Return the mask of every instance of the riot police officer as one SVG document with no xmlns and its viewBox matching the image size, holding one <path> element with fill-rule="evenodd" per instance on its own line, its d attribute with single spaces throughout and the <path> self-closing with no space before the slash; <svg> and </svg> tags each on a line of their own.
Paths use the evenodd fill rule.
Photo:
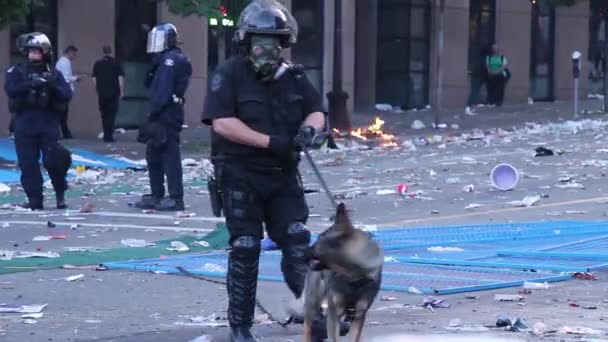
<svg viewBox="0 0 608 342">
<path fill-rule="evenodd" d="M 202 122 L 212 126 L 212 160 L 215 167 L 215 179 L 219 184 L 223 212 L 230 235 L 231 248 L 228 267 L 227 284 L 229 303 L 228 314 L 232 341 L 257 341 L 250 331 L 254 314 L 259 259 L 264 226 L 270 238 L 282 248 L 281 268 L 287 285 L 296 298 L 302 295 L 305 276 L 308 268 L 304 255 L 310 241 L 310 233 L 305 224 L 309 213 L 298 171 L 299 151 L 309 146 L 316 132 L 323 129 L 325 120 L 319 95 L 307 78 L 301 67 L 289 64 L 281 58 L 281 50 L 296 42 L 298 30 L 296 21 L 284 6 L 275 1 L 256 0 L 247 6 L 240 17 L 234 41 L 241 53 L 232 57 L 218 67 L 209 84 Z"/>
<path fill-rule="evenodd" d="M 174 25 L 167 23 L 156 26 L 149 32 L 147 44 L 147 52 L 154 54 L 154 66 L 148 74 L 146 84 L 149 88 L 150 104 L 150 115 L 147 123 L 140 131 L 139 141 L 146 144 L 146 157 L 150 182 L 151 194 L 145 196 L 135 205 L 140 208 L 173 211 L 179 211 L 184 210 L 183 192 L 183 181 L 180 148 L 180 133 L 184 120 L 184 97 L 187 90 L 192 72 L 191 64 L 188 58 L 178 46 L 178 32 Z M 169 197 L 165 198 L 165 191 L 164 182 L 165 174 L 167 178 Z"/>
<path fill-rule="evenodd" d="M 67 188 L 66 175 L 71 163 L 71 155 L 69 151 L 59 144 L 58 113 L 65 109 L 72 95 L 70 86 L 59 72 L 51 68 L 52 46 L 47 36 L 38 32 L 21 35 L 17 41 L 18 49 L 28 57 L 28 63 L 11 66 L 7 71 L 4 88 L 11 104 L 11 112 L 15 113 L 14 130 L 16 152 L 21 173 L 21 183 L 28 200 L 23 206 L 32 210 L 43 210 L 43 182 L 39 163 L 41 151 L 43 164 L 48 173 L 55 191 L 58 209 L 66 209 L 65 194 Z"/>
</svg>

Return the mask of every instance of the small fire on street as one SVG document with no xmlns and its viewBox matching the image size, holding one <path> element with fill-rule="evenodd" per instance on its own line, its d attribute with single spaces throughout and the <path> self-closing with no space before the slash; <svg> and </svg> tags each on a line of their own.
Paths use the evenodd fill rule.
<svg viewBox="0 0 608 342">
<path fill-rule="evenodd" d="M 345 134 L 336 129 L 333 130 L 339 137 L 343 137 L 347 136 L 361 140 L 367 142 L 377 143 L 379 146 L 386 147 L 394 147 L 398 146 L 395 135 L 386 132 L 382 129 L 385 123 L 386 122 L 379 117 L 376 117 L 373 123 L 367 127 L 363 128 L 358 128 L 351 130 L 350 134 Z"/>
</svg>

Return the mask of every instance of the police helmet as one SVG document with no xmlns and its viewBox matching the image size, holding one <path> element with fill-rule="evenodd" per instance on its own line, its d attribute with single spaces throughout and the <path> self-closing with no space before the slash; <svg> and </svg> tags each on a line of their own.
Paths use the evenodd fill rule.
<svg viewBox="0 0 608 342">
<path fill-rule="evenodd" d="M 50 58 L 52 55 L 52 45 L 49 39 L 45 34 L 38 32 L 33 32 L 20 35 L 17 39 L 16 43 L 19 51 L 24 54 L 28 53 L 30 49 L 40 49 L 46 59 Z"/>
<path fill-rule="evenodd" d="M 172 24 L 168 23 L 164 23 L 156 26 L 148 33 L 147 46 L 147 53 L 158 53 L 177 46 L 178 42 L 178 33 L 176 27 Z"/>
<path fill-rule="evenodd" d="M 286 48 L 297 42 L 298 28 L 296 20 L 283 5 L 275 0 L 255 0 L 246 7 L 241 14 L 237 25 L 238 29 L 235 33 L 234 39 L 236 44 L 241 46 L 249 44 L 249 38 L 251 34 L 272 35 L 281 37 L 281 47 Z"/>
</svg>

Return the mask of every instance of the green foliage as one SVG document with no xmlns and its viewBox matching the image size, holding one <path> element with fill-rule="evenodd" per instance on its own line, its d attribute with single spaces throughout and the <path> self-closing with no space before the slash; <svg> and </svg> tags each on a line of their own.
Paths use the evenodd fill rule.
<svg viewBox="0 0 608 342">
<path fill-rule="evenodd" d="M 29 13 L 30 0 L 0 0 L 0 28 L 2 28 L 14 21 L 18 21 Z"/>
<path fill-rule="evenodd" d="M 184 16 L 194 15 L 208 17 L 216 17 L 221 15 L 220 10 L 221 0 L 166 0 L 169 9 L 172 13 Z"/>
</svg>

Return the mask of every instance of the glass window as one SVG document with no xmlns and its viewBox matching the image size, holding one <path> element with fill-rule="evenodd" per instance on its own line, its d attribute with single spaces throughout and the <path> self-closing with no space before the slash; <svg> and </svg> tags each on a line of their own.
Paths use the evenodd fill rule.
<svg viewBox="0 0 608 342">
<path fill-rule="evenodd" d="M 148 31 L 157 24 L 157 2 L 152 0 L 115 0 L 115 56 L 122 65 L 125 73 L 125 96 L 122 100 L 116 119 L 116 126 L 124 128 L 135 128 L 140 126 L 146 119 L 149 112 L 148 100 L 148 92 L 144 85 L 145 76 L 149 67 L 150 57 L 146 52 Z M 100 42 L 100 47 L 106 42 Z"/>
<path fill-rule="evenodd" d="M 11 63 L 17 63 L 24 60 L 24 56 L 18 51 L 15 43 L 18 36 L 25 33 L 34 32 L 42 32 L 48 36 L 54 48 L 54 55 L 57 56 L 57 0 L 31 0 L 29 13 L 19 21 L 12 22 L 9 28 L 11 41 L 10 42 Z"/>
<path fill-rule="evenodd" d="M 294 63 L 302 64 L 308 77 L 318 91 L 322 92 L 323 57 L 324 11 L 324 0 L 292 0 L 292 13 L 298 24 L 299 29 L 298 42 L 291 49 L 291 57 Z"/>
<path fill-rule="evenodd" d="M 383 0 L 378 2 L 377 56 L 376 73 L 376 102 L 400 106 L 405 109 L 412 108 L 421 108 L 428 104 L 430 40 L 429 36 L 430 14 L 430 2 L 417 0 Z"/>
</svg>

